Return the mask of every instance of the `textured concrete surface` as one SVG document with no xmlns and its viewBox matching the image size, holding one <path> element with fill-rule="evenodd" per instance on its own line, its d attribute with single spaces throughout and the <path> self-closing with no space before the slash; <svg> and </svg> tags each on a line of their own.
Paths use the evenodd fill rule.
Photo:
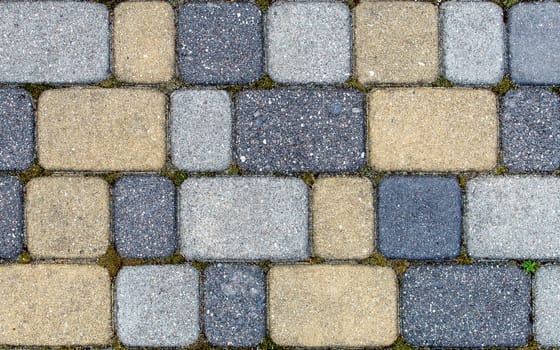
<svg viewBox="0 0 560 350">
<path fill-rule="evenodd" d="M 0 170 L 24 170 L 30 166 L 34 159 L 35 155 L 35 119 L 31 97 L 27 91 L 19 88 L 5 88 L 0 90 Z"/>
<path fill-rule="evenodd" d="M 539 345 L 549 347 L 556 347 L 560 346 L 560 314 L 558 311 L 558 306 L 560 303 L 560 295 L 558 292 L 560 289 L 560 266 L 556 265 L 547 265 L 539 268 L 536 274 L 533 283 L 534 303 L 533 301 L 533 312 L 534 318 L 533 329 L 535 337 Z"/>
<path fill-rule="evenodd" d="M 0 259 L 11 260 L 16 259 L 21 252 L 24 241 L 23 218 L 23 186 L 17 177 L 11 176 L 0 176 Z"/>
</svg>

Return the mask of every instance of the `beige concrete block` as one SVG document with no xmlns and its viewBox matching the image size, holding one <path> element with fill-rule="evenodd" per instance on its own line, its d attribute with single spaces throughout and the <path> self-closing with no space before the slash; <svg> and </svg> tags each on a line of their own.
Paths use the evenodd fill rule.
<svg viewBox="0 0 560 350">
<path fill-rule="evenodd" d="M 368 106 L 369 118 L 368 131 L 369 161 L 371 166 L 378 170 L 387 171 L 485 171 L 492 170 L 496 166 L 498 150 L 498 123 L 496 97 L 491 91 L 478 89 L 408 88 L 399 89 L 382 89 L 370 92 Z"/>
<path fill-rule="evenodd" d="M 26 186 L 25 203 L 25 219 L 27 244 L 30 254 L 36 258 L 95 258 L 104 254 L 107 250 L 110 234 L 110 209 L 109 186 L 103 179 L 94 177 L 64 177 L 53 176 L 32 179 Z"/>
<path fill-rule="evenodd" d="M 360 265 L 280 265 L 271 268 L 268 275 L 269 291 L 269 303 L 268 316 L 269 332 L 273 341 L 280 345 L 310 347 L 353 347 L 386 346 L 392 344 L 398 336 L 397 313 L 397 280 L 391 268 Z"/>
<path fill-rule="evenodd" d="M 0 305 L 0 344 L 35 346 L 88 345 L 109 345 L 112 336 L 111 313 L 111 289 L 109 275 L 105 269 L 94 265 L 40 265 L 8 265 L 0 267 L 0 296 L 2 301 Z"/>
<path fill-rule="evenodd" d="M 313 186 L 312 197 L 312 221 L 313 225 L 312 236 L 313 255 L 319 257 L 330 259 L 362 259 L 371 255 L 374 247 L 374 219 L 373 188 L 372 183 L 366 178 L 350 177 L 344 178 L 333 177 L 318 179 Z"/>
<path fill-rule="evenodd" d="M 172 78 L 175 71 L 175 26 L 173 9 L 169 3 L 161 1 L 143 1 L 141 2 L 124 2 L 117 5 L 114 10 L 113 33 L 113 65 L 115 76 L 120 80 L 132 83 L 158 83 L 168 81 Z"/>
<path fill-rule="evenodd" d="M 40 95 L 37 112 L 37 153 L 39 162 L 45 169 L 60 170 L 91 171 L 158 171 L 163 167 L 166 160 L 166 96 L 159 91 L 148 89 L 67 88 L 48 90 Z"/>
<path fill-rule="evenodd" d="M 436 6 L 428 2 L 396 1 L 363 1 L 354 9 L 354 33 L 355 75 L 359 81 L 365 84 L 386 84 L 425 83 L 437 80 L 439 73 L 438 28 L 438 10 Z"/>
</svg>

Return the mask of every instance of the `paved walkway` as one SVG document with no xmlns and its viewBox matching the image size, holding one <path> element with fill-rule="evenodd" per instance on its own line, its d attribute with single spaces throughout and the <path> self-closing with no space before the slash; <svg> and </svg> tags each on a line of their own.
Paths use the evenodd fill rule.
<svg viewBox="0 0 560 350">
<path fill-rule="evenodd" d="M 560 69 L 560 2 L 503 2 L 321 1 L 260 1 L 254 2 L 12 1 L 0 2 L 0 346 L 192 347 L 200 350 L 212 347 L 393 347 L 400 350 L 415 347 L 560 347 L 560 178 Z"/>
</svg>

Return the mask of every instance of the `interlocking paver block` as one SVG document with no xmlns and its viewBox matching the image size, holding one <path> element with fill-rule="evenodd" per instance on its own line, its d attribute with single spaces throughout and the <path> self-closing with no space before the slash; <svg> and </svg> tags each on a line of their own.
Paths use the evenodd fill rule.
<svg viewBox="0 0 560 350">
<path fill-rule="evenodd" d="M 435 81 L 439 73 L 438 26 L 438 11 L 436 6 L 428 2 L 396 1 L 363 1 L 354 9 L 354 38 L 355 74 L 358 80 L 366 84 L 392 84 L 425 83 Z"/>
<path fill-rule="evenodd" d="M 186 265 L 146 265 L 142 266 L 127 266 L 122 268 L 117 276 L 115 284 L 115 319 L 117 336 L 122 343 L 127 346 L 160 347 L 178 347 L 190 345 L 197 341 L 200 332 L 199 309 L 199 272 L 193 267 Z"/>
<path fill-rule="evenodd" d="M 273 90 L 254 90 L 241 92 L 236 99 L 236 148 L 236 162 L 242 170 L 263 173 L 279 172 L 284 173 L 322 172 L 335 173 L 356 171 L 365 164 L 365 128 L 364 103 L 362 94 L 354 90 L 330 89 L 275 89 Z"/>
<path fill-rule="evenodd" d="M 0 89 L 0 170 L 24 170 L 30 166 L 33 161 L 35 154 L 35 144 L 34 135 L 35 121 L 31 97 L 27 91 L 17 88 Z"/>
<path fill-rule="evenodd" d="M 498 145 L 498 121 L 495 94 L 486 90 L 456 88 L 452 89 L 432 88 L 396 88 L 376 90 L 369 94 L 369 161 L 372 167 L 386 171 L 400 170 L 411 171 L 463 171 L 467 170 L 484 171 L 493 169 L 497 161 Z"/>
<path fill-rule="evenodd" d="M 308 189 L 301 179 L 289 178 L 257 177 L 217 177 L 215 178 L 189 178 L 182 185 L 180 190 L 179 227 L 182 254 L 188 259 L 201 260 L 302 260 L 309 256 L 308 217 Z"/>
<path fill-rule="evenodd" d="M 228 168 L 232 160 L 232 114 L 231 100 L 226 91 L 218 90 L 180 90 L 174 92 L 171 96 L 170 127 L 169 128 L 171 148 L 171 156 L 173 164 L 177 167 L 189 171 L 221 171 Z"/>
<path fill-rule="evenodd" d="M 378 248 L 385 257 L 401 259 L 434 260 L 453 258 L 460 254 L 462 221 L 462 205 L 461 190 L 456 179 L 448 177 L 422 176 L 391 176 L 382 180 L 378 192 Z"/>
<path fill-rule="evenodd" d="M 109 276 L 106 270 L 98 266 L 86 265 L 35 264 L 31 265 L 7 265 L 0 268 L 0 294 L 2 298 L 0 317 L 0 344 L 36 346 L 99 345 L 109 345 L 112 337 L 111 292 L 111 285 Z"/>
<path fill-rule="evenodd" d="M 267 13 L 266 30 L 266 41 L 267 71 L 271 78 L 277 82 L 298 84 L 313 83 L 325 84 L 342 83 L 350 77 L 352 69 L 351 57 L 352 47 L 351 29 L 352 25 L 350 10 L 346 4 L 341 2 L 323 2 L 319 1 L 297 2 L 280 1 L 272 4 Z"/>
<path fill-rule="evenodd" d="M 366 178 L 350 177 L 346 178 L 328 177 L 319 179 L 314 183 L 312 194 L 313 255 L 324 258 L 333 259 L 361 259 L 366 258 L 372 254 L 374 246 L 374 199 L 372 182 Z"/>
<path fill-rule="evenodd" d="M 551 1 L 540 3 L 520 3 L 511 8 L 508 12 L 509 54 L 511 77 L 513 81 L 519 84 L 526 84 L 545 85 L 560 84 L 560 29 L 560 3 Z"/>
<path fill-rule="evenodd" d="M 534 331 L 535 337 L 539 345 L 547 347 L 556 347 L 560 346 L 560 314 L 558 311 L 558 306 L 560 303 L 560 293 L 557 292 L 560 290 L 560 266 L 556 265 L 542 266 L 536 273 L 533 285 L 534 301 L 533 305 L 534 327 Z"/>
<path fill-rule="evenodd" d="M 508 91 L 502 100 L 502 106 L 500 116 L 502 155 L 504 164 L 510 171 L 553 171 L 560 166 L 560 98 L 557 94 L 542 88 L 527 88 Z"/>
<path fill-rule="evenodd" d="M 397 295 L 398 291 L 396 278 L 392 269 L 385 267 L 376 267 L 360 265 L 286 265 L 272 267 L 268 275 L 269 301 L 268 316 L 269 332 L 273 341 L 280 345 L 303 347 L 359 347 L 388 346 L 396 340 L 398 334 L 397 315 Z"/>
<path fill-rule="evenodd" d="M 109 186 L 103 179 L 92 177 L 65 177 L 53 176 L 32 179 L 26 186 L 25 207 L 25 218 L 27 246 L 31 255 L 37 258 L 94 258 L 103 255 L 107 250 L 110 233 L 110 217 Z"/>
<path fill-rule="evenodd" d="M 409 267 L 402 280 L 400 302 L 401 332 L 405 340 L 413 346 L 446 347 L 509 347 L 522 346 L 528 342 L 531 329 L 530 317 L 531 309 L 531 288 L 530 277 L 516 266 L 494 265 L 426 265 Z"/>
<path fill-rule="evenodd" d="M 252 2 L 193 2 L 182 5 L 179 10 L 177 27 L 178 35 L 177 51 L 178 59 L 178 66 L 181 79 L 188 83 L 212 85 L 229 84 L 249 84 L 257 80 L 262 76 L 264 63 L 263 52 L 263 41 L 262 14 L 258 7 Z"/>
<path fill-rule="evenodd" d="M 158 258 L 171 256 L 178 248 L 178 238 L 176 226 L 176 192 L 175 187 L 169 179 L 155 175 L 150 176 L 132 175 L 119 179 L 112 190 L 113 237 L 116 249 L 121 257 L 130 258 Z"/>
<path fill-rule="evenodd" d="M 174 12 L 172 6 L 166 2 L 150 1 L 130 2 L 119 3 L 114 9 L 113 32 L 113 56 L 114 74 L 120 80 L 133 83 L 156 83 L 168 81 L 172 78 L 175 72 L 175 31 Z"/>
<path fill-rule="evenodd" d="M 266 333 L 266 298 L 265 273 L 257 266 L 221 264 L 216 264 L 208 267 L 204 272 L 204 302 L 205 336 L 212 345 L 224 347 L 256 346 L 261 343 Z"/>
<path fill-rule="evenodd" d="M 440 8 L 440 14 L 442 49 L 442 72 L 448 80 L 456 84 L 495 85 L 501 81 L 505 71 L 506 61 L 505 27 L 502 8 L 493 2 L 470 2 L 450 1 L 442 4 Z"/>
<path fill-rule="evenodd" d="M 83 83 L 101 81 L 110 74 L 110 43 L 109 14 L 106 6 L 94 2 L 64 1 L 7 1 L 0 4 L 0 33 L 0 82 L 43 83 Z"/>
<path fill-rule="evenodd" d="M 21 252 L 24 240 L 23 223 L 23 188 L 18 178 L 13 176 L 0 176 L 0 259 L 12 260 L 17 258 Z"/>
<path fill-rule="evenodd" d="M 560 218 L 557 214 L 560 210 L 560 179 L 553 177 L 525 176 L 509 176 L 505 177 L 479 177 L 467 182 L 464 232 L 465 232 L 469 255 L 476 258 L 507 259 L 551 259 L 560 257 Z"/>
<path fill-rule="evenodd" d="M 87 171 L 132 171 L 136 170 L 149 171 L 160 171 L 166 160 L 166 96 L 159 91 L 147 89 L 67 88 L 46 91 L 40 95 L 37 113 L 37 152 L 39 162 L 45 169 Z"/>
</svg>

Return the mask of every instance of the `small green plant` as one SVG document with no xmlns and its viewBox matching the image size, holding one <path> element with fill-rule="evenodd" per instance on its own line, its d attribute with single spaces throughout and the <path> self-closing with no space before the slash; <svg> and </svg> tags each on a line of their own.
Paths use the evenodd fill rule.
<svg viewBox="0 0 560 350">
<path fill-rule="evenodd" d="M 493 86 L 491 90 L 499 96 L 503 96 L 507 91 L 518 88 L 517 87 L 517 86 L 506 74 L 502 80 L 501 82 L 494 86 Z"/>
<path fill-rule="evenodd" d="M 307 172 L 303 174 L 302 178 L 305 183 L 308 187 L 313 187 L 313 186 L 315 182 L 315 178 L 314 174 L 310 172 Z"/>
<path fill-rule="evenodd" d="M 442 87 L 449 88 L 453 87 L 453 83 L 449 81 L 442 75 L 440 75 L 437 80 L 433 84 L 432 82 L 432 87 Z"/>
<path fill-rule="evenodd" d="M 530 260 L 526 260 L 521 263 L 521 266 L 524 270 L 526 274 L 534 274 L 537 270 L 539 266 L 539 263 L 536 261 Z"/>
</svg>

